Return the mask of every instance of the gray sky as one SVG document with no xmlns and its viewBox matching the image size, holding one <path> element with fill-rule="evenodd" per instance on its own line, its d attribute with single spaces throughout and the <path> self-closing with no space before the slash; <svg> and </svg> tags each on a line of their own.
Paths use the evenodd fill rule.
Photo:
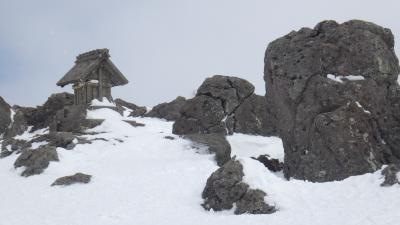
<svg viewBox="0 0 400 225">
<path fill-rule="evenodd" d="M 86 51 L 98 48 L 109 48 L 112 60 L 131 83 L 113 89 L 113 97 L 121 97 L 140 105 L 152 106 L 158 103 L 173 100 L 178 94 L 189 98 L 205 78 L 215 74 L 231 75 L 244 78 L 255 84 L 257 94 L 264 94 L 263 67 L 264 50 L 269 42 L 292 31 L 305 27 L 313 27 L 321 20 L 332 19 L 342 22 L 352 19 L 361 19 L 370 21 L 391 29 L 399 43 L 400 33 L 399 12 L 400 4 L 398 0 L 389 1 L 347 0 L 326 1 L 320 0 L 287 1 L 247 0 L 238 1 L 232 0 L 134 0 L 130 1 L 80 0 L 67 0 L 63 1 L 49 0 L 0 0 L 0 93 L 9 103 L 31 106 L 42 104 L 51 93 L 65 91 L 72 92 L 72 87 L 58 88 L 55 84 L 73 65 L 76 55 Z M 396 45 L 396 52 L 400 52 L 400 48 Z"/>
</svg>

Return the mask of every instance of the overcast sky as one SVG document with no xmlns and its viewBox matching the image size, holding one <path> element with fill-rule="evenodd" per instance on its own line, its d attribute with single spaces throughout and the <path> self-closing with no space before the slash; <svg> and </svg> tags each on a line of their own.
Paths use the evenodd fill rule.
<svg viewBox="0 0 400 225">
<path fill-rule="evenodd" d="M 113 97 L 120 97 L 140 105 L 152 106 L 158 103 L 173 100 L 178 94 L 189 98 L 205 78 L 216 74 L 231 75 L 245 78 L 255 85 L 257 94 L 265 94 L 263 75 L 263 60 L 266 47 L 269 42 L 292 31 L 305 27 L 313 27 L 321 20 L 332 19 L 342 22 L 352 19 L 367 20 L 391 29 L 396 37 L 396 43 L 400 43 L 400 4 L 398 0 L 352 0 L 322 1 L 248 0 L 237 1 L 233 0 L 133 0 L 129 1 L 77 0 L 58 1 L 54 0 L 0 0 L 0 94 L 11 104 L 34 106 L 43 103 L 51 93 L 65 91 L 72 92 L 71 85 L 59 89 L 55 84 L 73 65 L 77 54 L 98 48 L 109 48 L 112 60 L 130 82 L 126 86 L 113 88 Z M 400 53 L 400 48 L 396 45 L 396 52 Z"/>
</svg>

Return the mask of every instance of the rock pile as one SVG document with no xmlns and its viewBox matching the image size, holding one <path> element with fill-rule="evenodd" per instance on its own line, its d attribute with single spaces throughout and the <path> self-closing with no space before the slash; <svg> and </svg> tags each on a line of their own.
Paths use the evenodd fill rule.
<svg viewBox="0 0 400 225">
<path fill-rule="evenodd" d="M 180 111 L 182 107 L 186 100 L 184 97 L 178 96 L 176 99 L 168 103 L 162 103 L 153 107 L 151 111 L 150 111 L 144 116 L 151 117 L 155 117 L 164 119 L 169 121 L 173 121 L 177 120 L 181 117 L 181 113 Z"/>
<path fill-rule="evenodd" d="M 394 38 L 390 30 L 367 22 L 353 20 L 339 25 L 334 21 L 325 21 L 318 24 L 314 29 L 302 28 L 270 43 L 266 51 L 264 77 L 266 84 L 267 109 L 271 111 L 271 116 L 284 143 L 285 157 L 284 176 L 320 182 L 344 179 L 350 176 L 376 171 L 383 164 L 396 161 L 400 158 L 400 136 L 398 132 L 400 128 L 400 88 L 396 81 L 400 71 L 399 63 L 394 51 Z"/>
</svg>

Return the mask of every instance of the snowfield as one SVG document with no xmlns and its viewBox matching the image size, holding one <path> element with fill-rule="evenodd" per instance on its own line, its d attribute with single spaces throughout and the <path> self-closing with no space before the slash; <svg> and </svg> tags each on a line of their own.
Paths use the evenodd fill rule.
<svg viewBox="0 0 400 225">
<path fill-rule="evenodd" d="M 98 109 L 88 113 L 88 118 L 105 118 L 105 123 L 91 130 L 100 134 L 86 136 L 95 141 L 91 144 L 77 145 L 73 150 L 57 149 L 61 162 L 52 162 L 43 174 L 25 178 L 20 176 L 21 169 L 14 169 L 13 164 L 18 155 L 14 155 L 0 159 L 0 191 L 2 195 L 0 203 L 0 225 L 169 225 L 251 225 L 261 224 L 282 225 L 311 225 L 315 224 L 328 225 L 377 225 L 398 224 L 400 220 L 400 185 L 389 187 L 379 187 L 382 180 L 381 172 L 352 177 L 340 182 L 314 183 L 296 180 L 285 181 L 281 173 L 271 173 L 260 163 L 249 157 L 267 154 L 283 160 L 283 149 L 281 139 L 274 137 L 265 137 L 237 134 L 227 137 L 232 146 L 232 155 L 236 155 L 244 166 L 245 180 L 251 187 L 264 190 L 268 195 L 266 199 L 268 203 L 276 205 L 279 211 L 269 215 L 233 215 L 233 210 L 221 212 L 207 212 L 201 206 L 202 200 L 201 195 L 207 179 L 218 167 L 212 155 L 202 153 L 203 149 L 193 149 L 190 142 L 172 134 L 172 122 L 149 118 L 134 118 L 137 122 L 144 123 L 146 127 L 133 127 L 122 120 L 131 118 L 121 116 L 111 109 Z M 51 182 L 62 176 L 71 175 L 77 172 L 93 175 L 92 181 L 88 184 L 79 184 L 63 187 L 50 187 Z M 165 136 L 174 136 L 175 140 L 164 139 Z M 22 138 L 31 138 L 26 133 Z"/>
</svg>

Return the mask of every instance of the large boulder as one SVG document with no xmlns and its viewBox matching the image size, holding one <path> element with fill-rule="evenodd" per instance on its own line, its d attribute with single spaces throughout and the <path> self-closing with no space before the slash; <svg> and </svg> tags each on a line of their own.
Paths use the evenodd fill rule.
<svg viewBox="0 0 400 225">
<path fill-rule="evenodd" d="M 30 107 L 25 107 L 13 106 L 12 109 L 15 113 L 13 117 L 13 121 L 5 132 L 4 136 L 7 138 L 15 137 L 16 135 L 20 135 L 29 129 L 28 128 L 32 125 L 29 123 L 30 117 L 30 116 L 35 109 Z"/>
<path fill-rule="evenodd" d="M 173 125 L 173 133 L 181 135 L 183 134 L 202 133 L 226 133 L 225 125 L 223 120 L 225 116 L 221 101 L 205 95 L 201 95 L 189 100 L 187 100 L 181 109 L 181 116 Z"/>
<path fill-rule="evenodd" d="M 8 128 L 12 120 L 11 119 L 11 109 L 10 105 L 6 103 L 2 97 L 0 95 L 0 134 L 4 133 L 7 128 Z"/>
<path fill-rule="evenodd" d="M 210 153 L 214 153 L 218 166 L 221 166 L 231 159 L 231 147 L 224 134 L 190 134 L 189 135 L 185 135 L 185 137 L 197 144 L 205 145 Z"/>
<path fill-rule="evenodd" d="M 380 168 L 382 164 L 398 160 L 400 156 L 399 152 L 400 138 L 400 114 L 396 113 L 399 109 L 400 90 L 396 80 L 400 70 L 398 60 L 394 52 L 394 39 L 390 30 L 367 22 L 354 20 L 341 24 L 331 21 L 325 21 L 318 24 L 314 29 L 304 28 L 271 42 L 266 50 L 264 76 L 266 84 L 266 102 L 278 132 L 283 141 L 285 153 L 284 173 L 287 178 L 291 177 L 321 182 L 325 181 L 340 180 L 350 176 L 374 171 Z"/>
<path fill-rule="evenodd" d="M 233 132 L 234 126 L 234 121 L 233 116 L 235 111 L 245 100 L 254 93 L 254 86 L 246 80 L 239 78 L 226 76 L 216 75 L 206 79 L 200 87 L 198 88 L 196 96 L 192 99 L 186 101 L 183 105 L 180 112 L 182 116 L 173 124 L 173 133 L 178 134 L 205 133 L 220 133 L 224 134 Z"/>
<path fill-rule="evenodd" d="M 48 167 L 50 162 L 53 161 L 59 161 L 58 155 L 56 149 L 56 147 L 50 146 L 42 146 L 37 149 L 33 150 L 29 149 L 22 152 L 16 160 L 14 164 L 15 169 L 16 168 L 21 167 L 25 167 L 24 170 L 21 175 L 26 177 L 41 173 Z"/>
<path fill-rule="evenodd" d="M 179 119 L 181 116 L 181 109 L 186 100 L 184 97 L 178 96 L 176 99 L 170 102 L 166 103 L 162 103 L 153 107 L 145 116 L 149 117 L 153 117 L 160 118 L 170 121 L 174 121 Z"/>
<path fill-rule="evenodd" d="M 142 116 L 147 112 L 147 111 L 146 107 L 141 107 L 129 102 L 125 101 L 121 99 L 118 98 L 114 101 L 116 105 L 116 107 L 120 108 L 124 108 L 124 107 L 128 109 L 132 110 L 132 111 L 129 116 L 137 117 Z"/>
<path fill-rule="evenodd" d="M 217 170 L 208 178 L 205 189 L 203 191 L 202 196 L 205 202 L 201 205 L 207 210 L 211 210 L 218 211 L 230 209 L 236 204 L 235 214 L 241 214 L 245 213 L 254 214 L 268 214 L 276 211 L 275 207 L 268 205 L 264 200 L 266 193 L 257 189 L 251 189 L 248 184 L 244 183 L 242 179 L 244 175 L 242 164 L 233 158 Z"/>
</svg>

